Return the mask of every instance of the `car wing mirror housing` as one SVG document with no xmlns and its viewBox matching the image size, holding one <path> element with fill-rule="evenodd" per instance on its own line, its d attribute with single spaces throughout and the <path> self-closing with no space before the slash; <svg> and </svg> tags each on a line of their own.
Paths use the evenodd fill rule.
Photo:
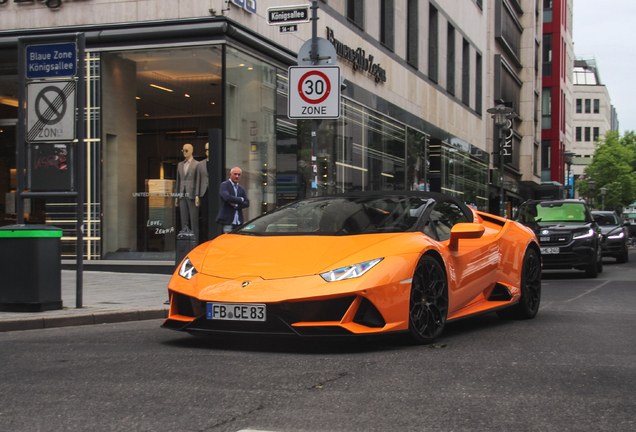
<svg viewBox="0 0 636 432">
<path fill-rule="evenodd" d="M 450 236 L 449 249 L 454 251 L 458 250 L 459 239 L 472 239 L 481 238 L 485 231 L 485 227 L 481 224 L 475 223 L 458 223 L 452 227 Z"/>
</svg>

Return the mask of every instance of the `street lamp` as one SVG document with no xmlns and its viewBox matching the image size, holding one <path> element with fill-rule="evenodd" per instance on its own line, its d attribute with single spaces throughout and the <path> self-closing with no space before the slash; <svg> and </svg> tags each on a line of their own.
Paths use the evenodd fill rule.
<svg viewBox="0 0 636 432">
<path fill-rule="evenodd" d="M 566 151 L 561 154 L 565 157 L 565 161 L 567 166 L 568 192 L 568 197 L 573 199 L 574 195 L 573 186 L 573 182 L 571 178 L 571 167 L 575 153 L 571 151 Z"/>
<path fill-rule="evenodd" d="M 503 208 L 504 198 L 504 155 L 505 135 L 510 128 L 508 127 L 509 119 L 513 118 L 516 116 L 513 112 L 513 108 L 500 104 L 495 107 L 487 109 L 487 112 L 494 115 L 490 116 L 494 119 L 495 126 L 499 129 L 499 153 L 500 175 L 500 216 L 506 216 Z"/>
<path fill-rule="evenodd" d="M 594 207 L 594 191 L 596 183 L 595 181 L 591 180 L 590 180 L 587 182 L 589 187 L 590 193 L 590 201 L 591 209 L 595 208 Z"/>
<path fill-rule="evenodd" d="M 604 187 L 601 187 L 600 189 L 602 197 L 602 208 L 603 212 L 605 210 L 604 208 L 605 202 L 605 198 L 608 188 Z"/>
</svg>

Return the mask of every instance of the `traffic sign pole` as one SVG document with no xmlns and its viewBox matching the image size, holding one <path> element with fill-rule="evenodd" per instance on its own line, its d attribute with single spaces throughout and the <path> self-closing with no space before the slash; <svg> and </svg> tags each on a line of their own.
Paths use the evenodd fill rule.
<svg viewBox="0 0 636 432">
<path fill-rule="evenodd" d="M 317 197 L 317 191 L 318 183 L 317 176 L 318 178 L 317 169 L 317 130 L 319 126 L 318 121 L 315 117 L 312 121 L 311 133 L 312 145 L 312 195 Z M 312 23 L 312 47 L 310 57 L 313 65 L 317 65 L 319 56 L 318 53 L 317 26 L 317 19 L 318 21 L 317 13 L 318 7 L 317 0 L 312 0 L 312 15 L 311 19 Z"/>
</svg>

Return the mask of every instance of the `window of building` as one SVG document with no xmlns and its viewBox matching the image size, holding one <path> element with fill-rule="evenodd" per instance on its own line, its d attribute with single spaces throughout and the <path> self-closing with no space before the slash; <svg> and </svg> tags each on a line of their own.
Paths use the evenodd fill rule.
<svg viewBox="0 0 636 432">
<path fill-rule="evenodd" d="M 547 140 L 541 141 L 541 181 L 544 182 L 551 181 L 551 141 Z"/>
<path fill-rule="evenodd" d="M 582 127 L 576 127 L 576 131 L 575 135 L 577 137 L 575 138 L 577 142 L 581 142 L 582 140 Z"/>
<path fill-rule="evenodd" d="M 535 175 L 539 175 L 540 161 L 540 149 L 538 143 L 535 141 L 533 157 L 533 174 Z"/>
<path fill-rule="evenodd" d="M 599 114 L 600 112 L 600 100 L 598 99 L 594 99 L 594 112 L 595 114 Z"/>
<path fill-rule="evenodd" d="M 438 61 L 439 55 L 438 50 L 439 46 L 438 35 L 438 10 L 430 4 L 429 13 L 429 20 L 428 63 L 428 75 L 431 80 L 438 83 Z"/>
<path fill-rule="evenodd" d="M 476 60 L 475 83 L 475 109 L 477 113 L 482 114 L 482 56 L 478 53 L 476 53 Z"/>
<path fill-rule="evenodd" d="M 542 129 L 551 129 L 551 108 L 552 104 L 551 97 L 551 87 L 547 87 L 542 89 Z"/>
<path fill-rule="evenodd" d="M 551 23 L 552 21 L 552 16 L 553 0 L 543 0 L 543 22 L 546 23 Z"/>
<path fill-rule="evenodd" d="M 364 29 L 364 0 L 346 0 L 346 14 L 347 18 L 361 28 Z"/>
<path fill-rule="evenodd" d="M 545 77 L 552 76 L 552 34 L 543 34 L 543 60 L 542 75 Z"/>
<path fill-rule="evenodd" d="M 585 113 L 591 113 L 591 99 L 585 99 Z"/>
<path fill-rule="evenodd" d="M 466 106 L 470 105 L 470 46 L 467 40 L 463 39 L 462 50 L 462 101 Z"/>
<path fill-rule="evenodd" d="M 576 99 L 576 113 L 582 113 L 582 99 Z"/>
<path fill-rule="evenodd" d="M 394 51 L 394 0 L 380 0 L 380 42 L 384 44 L 388 48 Z"/>
<path fill-rule="evenodd" d="M 418 0 L 408 0 L 407 5 L 407 62 L 418 69 L 419 55 L 418 51 L 419 49 L 419 31 Z"/>
<path fill-rule="evenodd" d="M 585 127 L 584 134 L 585 132 L 585 142 L 590 142 L 591 140 L 591 128 L 589 127 Z"/>
<path fill-rule="evenodd" d="M 447 87 L 446 85 L 447 90 L 450 94 L 455 95 L 455 66 L 456 62 L 455 57 L 455 28 L 448 22 L 447 33 Z"/>
<path fill-rule="evenodd" d="M 598 127 L 594 127 L 593 130 L 593 141 L 597 141 L 599 139 L 600 133 L 600 128 Z"/>
</svg>

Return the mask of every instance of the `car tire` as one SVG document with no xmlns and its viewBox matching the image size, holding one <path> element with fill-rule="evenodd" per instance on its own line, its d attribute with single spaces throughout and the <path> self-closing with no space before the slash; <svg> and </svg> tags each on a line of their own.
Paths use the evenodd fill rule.
<svg viewBox="0 0 636 432">
<path fill-rule="evenodd" d="M 520 287 L 521 293 L 519 301 L 511 307 L 498 311 L 497 314 L 500 318 L 509 319 L 531 319 L 535 317 L 539 309 L 541 298 L 541 261 L 536 250 L 529 248 L 524 256 Z"/>
<path fill-rule="evenodd" d="M 629 252 L 627 247 L 625 244 L 625 246 L 619 255 L 616 259 L 617 263 L 624 263 L 628 262 L 629 258 Z"/>
<path fill-rule="evenodd" d="M 412 280 L 409 304 L 409 331 L 414 342 L 421 344 L 431 343 L 441 334 L 445 326 L 448 310 L 448 283 L 445 270 L 435 258 L 429 255 L 424 255 L 417 264 Z"/>
<path fill-rule="evenodd" d="M 593 258 L 588 266 L 586 267 L 585 272 L 585 276 L 588 278 L 597 278 L 598 276 L 599 270 L 598 272 L 599 266 L 598 264 L 599 260 L 599 251 L 597 250 L 593 257 Z"/>
</svg>

